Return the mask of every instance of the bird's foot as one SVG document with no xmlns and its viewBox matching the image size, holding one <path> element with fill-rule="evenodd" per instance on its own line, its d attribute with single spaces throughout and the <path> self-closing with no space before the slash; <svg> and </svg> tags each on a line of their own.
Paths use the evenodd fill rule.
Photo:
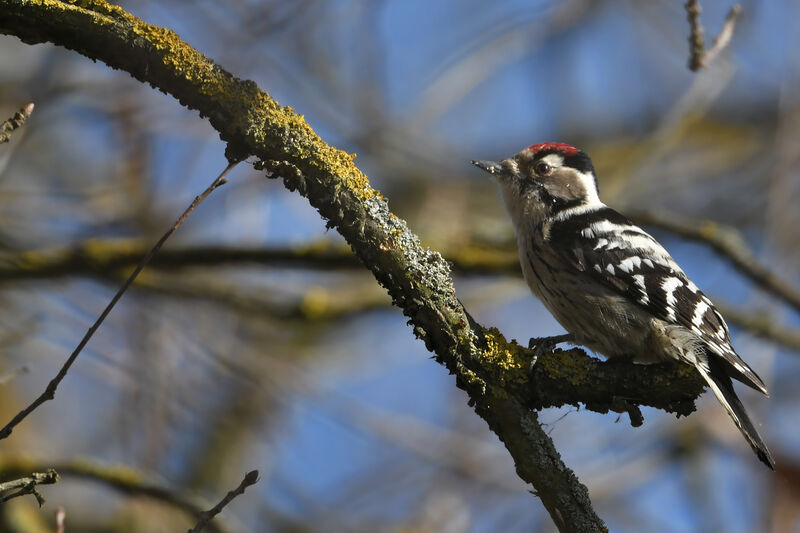
<svg viewBox="0 0 800 533">
<path fill-rule="evenodd" d="M 537 361 L 540 355 L 552 351 L 558 344 L 566 342 L 574 342 L 574 338 L 572 334 L 565 334 L 563 335 L 547 337 L 531 338 L 528 344 L 528 348 L 533 350 L 533 356 L 530 365 L 530 370 L 532 373 L 533 368 Z"/>
</svg>

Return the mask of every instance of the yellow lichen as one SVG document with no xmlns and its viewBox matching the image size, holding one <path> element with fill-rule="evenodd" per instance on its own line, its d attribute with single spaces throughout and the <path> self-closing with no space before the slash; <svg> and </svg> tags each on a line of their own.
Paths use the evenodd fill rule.
<svg viewBox="0 0 800 533">
<path fill-rule="evenodd" d="M 488 349 L 484 352 L 483 359 L 490 361 L 494 365 L 506 371 L 523 369 L 526 365 L 525 358 L 520 354 L 521 347 L 515 343 L 509 343 L 501 333 L 495 328 L 489 328 L 484 330 L 484 335 Z"/>
<path fill-rule="evenodd" d="M 472 371 L 468 369 L 463 368 L 460 373 L 462 377 L 468 384 L 473 385 L 479 385 L 484 386 L 483 380 L 482 380 Z"/>
<path fill-rule="evenodd" d="M 552 379 L 559 380 L 563 380 L 574 386 L 578 386 L 586 383 L 587 379 L 586 369 L 585 365 L 579 362 L 578 359 L 568 352 L 560 352 L 551 356 L 549 355 L 541 357 L 537 360 L 537 365 L 543 368 Z"/>
</svg>

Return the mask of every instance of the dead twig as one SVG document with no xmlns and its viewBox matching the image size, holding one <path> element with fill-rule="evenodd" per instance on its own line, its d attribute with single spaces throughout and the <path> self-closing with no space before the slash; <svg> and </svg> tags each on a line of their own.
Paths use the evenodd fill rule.
<svg viewBox="0 0 800 533">
<path fill-rule="evenodd" d="M 35 472 L 23 477 L 6 482 L 0 483 L 0 494 L 10 491 L 14 492 L 0 496 L 0 503 L 4 503 L 13 498 L 28 494 L 32 494 L 36 499 L 40 507 L 45 503 L 45 498 L 37 491 L 37 485 L 48 484 L 56 484 L 59 480 L 59 475 L 55 470 L 50 469 L 45 472 Z"/>
<path fill-rule="evenodd" d="M 57 388 L 78 356 L 113 308 L 139 274 L 168 239 L 182 224 L 201 202 L 205 200 L 213 191 L 227 182 L 226 174 L 238 163 L 232 161 L 218 177 L 198 196 L 194 200 L 176 221 L 142 259 L 86 333 L 57 374 L 49 383 L 45 391 L 28 406 L 17 414 L 0 432 L 0 440 L 8 437 L 16 426 L 40 405 L 46 401 L 53 399 Z"/>
<path fill-rule="evenodd" d="M 687 0 L 685 7 L 690 27 L 689 41 L 690 45 L 690 55 L 688 65 L 690 69 L 695 72 L 709 65 L 729 44 L 733 35 L 736 23 L 742 14 L 741 5 L 737 4 L 731 7 L 721 30 L 709 49 L 705 50 L 704 30 L 700 20 L 701 9 L 699 0 Z"/>
<path fill-rule="evenodd" d="M 29 103 L 0 125 L 0 143 L 5 143 L 9 141 L 12 133 L 17 129 L 21 127 L 30 116 L 34 109 L 34 103 Z"/>
<path fill-rule="evenodd" d="M 202 513 L 211 503 L 179 490 L 166 486 L 162 480 L 135 469 L 118 465 L 111 465 L 87 459 L 76 459 L 71 461 L 47 464 L 59 473 L 60 481 L 79 480 L 97 483 L 114 490 L 124 495 L 148 498 L 175 508 L 193 519 Z M 7 476 L 22 476 L 30 472 L 44 469 L 43 462 L 26 456 L 10 456 L 6 454 L 0 460 L 0 471 Z M 218 518 L 208 525 L 208 530 L 217 533 L 228 533 L 232 530 Z"/>
<path fill-rule="evenodd" d="M 225 506 L 238 496 L 244 493 L 247 487 L 255 484 L 258 480 L 259 473 L 256 469 L 247 473 L 237 488 L 227 493 L 223 499 L 219 503 L 209 510 L 202 513 L 198 522 L 188 533 L 197 533 L 203 529 L 208 523 L 212 519 L 223 510 Z"/>
</svg>

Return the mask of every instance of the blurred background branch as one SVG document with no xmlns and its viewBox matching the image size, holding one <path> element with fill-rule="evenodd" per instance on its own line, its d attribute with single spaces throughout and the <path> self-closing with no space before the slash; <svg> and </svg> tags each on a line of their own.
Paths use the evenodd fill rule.
<svg viewBox="0 0 800 533">
<path fill-rule="evenodd" d="M 189 518 L 201 515 L 208 504 L 197 498 L 183 494 L 180 490 L 170 489 L 164 483 L 131 468 L 122 466 L 104 464 L 90 459 L 77 459 L 69 462 L 58 463 L 55 468 L 50 468 L 47 473 L 59 471 L 55 478 L 57 480 L 59 476 L 68 482 L 78 480 L 86 480 L 104 485 L 125 495 L 151 498 L 165 503 L 183 512 Z M 0 459 L 0 470 L 7 476 L 17 476 L 30 471 L 43 470 L 43 463 L 27 456 L 7 456 Z M 217 519 L 208 524 L 208 529 L 217 533 L 225 533 L 230 531 L 223 520 Z"/>
<path fill-rule="evenodd" d="M 738 271 L 776 299 L 785 302 L 800 314 L 800 292 L 758 260 L 739 233 L 734 229 L 709 220 L 691 220 L 662 211 L 658 212 L 637 213 L 633 218 L 639 223 L 665 229 L 678 236 L 703 243 L 730 262 Z"/>
</svg>

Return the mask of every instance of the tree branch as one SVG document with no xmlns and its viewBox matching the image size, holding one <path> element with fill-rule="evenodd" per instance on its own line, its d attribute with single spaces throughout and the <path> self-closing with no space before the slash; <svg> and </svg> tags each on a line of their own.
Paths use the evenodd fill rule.
<svg viewBox="0 0 800 533">
<path fill-rule="evenodd" d="M 135 266 L 149 248 L 140 241 L 124 239 L 91 239 L 69 247 L 61 247 L 0 254 L 0 283 L 28 279 L 45 279 L 74 275 L 107 277 L 121 269 Z M 151 268 L 168 269 L 250 263 L 271 266 L 289 266 L 319 270 L 343 270 L 362 269 L 362 265 L 349 247 L 324 241 L 303 246 L 257 248 L 222 246 L 176 246 L 160 252 L 150 263 Z M 455 250 L 448 251 L 447 258 L 455 272 L 473 274 L 519 274 L 519 259 L 515 250 L 477 246 L 462 246 Z"/>
<path fill-rule="evenodd" d="M 161 483 L 151 479 L 147 476 L 131 468 L 120 466 L 106 465 L 84 459 L 80 460 L 55 464 L 54 468 L 63 478 L 74 478 L 88 480 L 105 485 L 127 495 L 143 496 L 166 503 L 182 511 L 193 518 L 203 513 L 206 504 L 191 497 L 185 495 L 176 490 L 167 488 Z M 0 461 L 0 470 L 6 475 L 23 475 L 27 472 L 42 469 L 43 465 L 38 461 L 25 457 L 12 457 L 4 456 Z M 217 533 L 229 533 L 230 529 L 217 520 L 209 524 L 209 529 Z"/>
<path fill-rule="evenodd" d="M 34 103 L 29 103 L 0 125 L 0 144 L 5 143 L 9 141 L 13 132 L 22 126 L 32 113 L 34 109 Z"/>
<path fill-rule="evenodd" d="M 198 533 L 217 515 L 236 497 L 243 494 L 247 487 L 255 484 L 258 480 L 258 471 L 254 470 L 247 473 L 237 488 L 227 493 L 219 503 L 207 511 L 200 513 L 200 518 L 197 524 L 187 533 Z"/>
<path fill-rule="evenodd" d="M 50 279 L 66 276 L 93 276 L 106 281 L 119 279 L 121 272 L 134 266 L 148 250 L 143 243 L 124 239 L 93 239 L 72 246 L 28 251 L 0 255 L 0 284 L 23 279 Z M 256 264 L 270 266 L 287 266 L 317 270 L 351 270 L 363 268 L 350 248 L 326 241 L 301 246 L 257 248 L 242 248 L 223 246 L 182 246 L 163 250 L 149 262 L 151 271 L 230 265 Z M 387 305 L 390 301 L 361 291 L 344 299 L 333 296 L 326 301 L 337 303 L 318 309 L 305 300 L 294 306 L 283 301 L 279 304 L 264 299 L 261 295 L 240 291 L 228 284 L 211 284 L 202 278 L 194 284 L 190 278 L 178 284 L 171 277 L 163 283 L 157 275 L 142 279 L 141 275 L 135 284 L 136 288 L 188 298 L 200 298 L 222 303 L 237 309 L 284 318 L 331 320 Z M 445 252 L 445 257 L 456 273 L 467 274 L 519 275 L 519 258 L 513 249 L 465 245 Z M 727 321 L 745 329 L 755 335 L 795 350 L 800 349 L 800 332 L 767 319 L 762 313 L 745 313 L 714 299 Z M 717 228 L 716 222 L 693 223 L 685 220 L 674 227 L 663 222 L 664 216 L 647 213 L 636 218 L 642 223 L 673 230 L 679 236 L 687 238 L 686 232 L 698 233 L 697 238 L 706 245 L 707 227 Z M 738 253 L 757 261 L 750 251 L 735 244 L 734 251 L 716 251 L 725 257 Z M 781 290 L 780 295 L 793 299 L 791 290 Z M 722 236 L 736 230 L 719 226 Z M 785 286 L 789 285 L 772 274 L 774 278 Z M 749 271 L 741 271 L 746 277 L 751 278 Z M 722 243 L 731 239 L 723 238 Z"/>
<path fill-rule="evenodd" d="M 685 7 L 690 27 L 690 34 L 689 38 L 690 48 L 689 69 L 695 72 L 709 65 L 729 44 L 733 35 L 736 23 L 743 13 L 741 7 L 738 3 L 731 7 L 721 30 L 709 49 L 705 51 L 704 30 L 700 18 L 701 10 L 699 0 L 687 0 Z"/>
<path fill-rule="evenodd" d="M 0 32 L 17 36 L 27 43 L 53 42 L 131 73 L 134 77 L 176 97 L 180 102 L 206 116 L 227 144 L 226 154 L 232 161 L 255 155 L 273 176 L 281 176 L 288 189 L 299 191 L 344 238 L 408 317 L 416 334 L 456 378 L 456 383 L 469 394 L 470 402 L 505 444 L 514 459 L 519 476 L 532 485 L 560 531 L 602 531 L 606 528 L 591 506 L 586 489 L 564 464 L 530 408 L 511 391 L 531 389 L 527 371 L 529 351 L 506 342 L 501 335 L 474 322 L 455 296 L 449 266 L 440 254 L 422 247 L 417 237 L 391 212 L 382 196 L 371 187 L 363 173 L 354 166 L 352 156 L 326 145 L 292 109 L 280 106 L 252 82 L 239 80 L 181 41 L 173 32 L 144 23 L 119 8 L 98 0 L 81 0 L 70 4 L 53 0 L 36 4 L 21 0 L 0 0 Z M 558 372 L 567 383 L 581 381 L 579 376 L 593 369 L 587 359 L 575 358 L 575 365 L 541 370 Z"/>
<path fill-rule="evenodd" d="M 34 495 L 40 507 L 45 503 L 45 498 L 37 491 L 37 486 L 43 484 L 56 484 L 59 480 L 59 476 L 55 469 L 49 469 L 45 472 L 34 472 L 20 478 L 0 483 L 0 503 L 4 503 L 13 498 L 29 494 Z M 15 491 L 8 494 L 2 494 L 10 491 Z"/>
<path fill-rule="evenodd" d="M 11 419 L 0 431 L 0 440 L 4 439 L 11 435 L 13 429 L 42 404 L 47 401 L 54 399 L 58 387 L 81 352 L 104 321 L 111 311 L 139 274 L 168 239 L 182 224 L 195 209 L 201 203 L 215 190 L 227 182 L 226 174 L 238 163 L 232 161 L 226 168 L 201 194 L 197 196 L 172 225 L 138 263 L 130 275 L 125 280 L 95 321 L 89 328 L 53 379 L 48 384 L 44 391 L 31 403 Z"/>
</svg>

